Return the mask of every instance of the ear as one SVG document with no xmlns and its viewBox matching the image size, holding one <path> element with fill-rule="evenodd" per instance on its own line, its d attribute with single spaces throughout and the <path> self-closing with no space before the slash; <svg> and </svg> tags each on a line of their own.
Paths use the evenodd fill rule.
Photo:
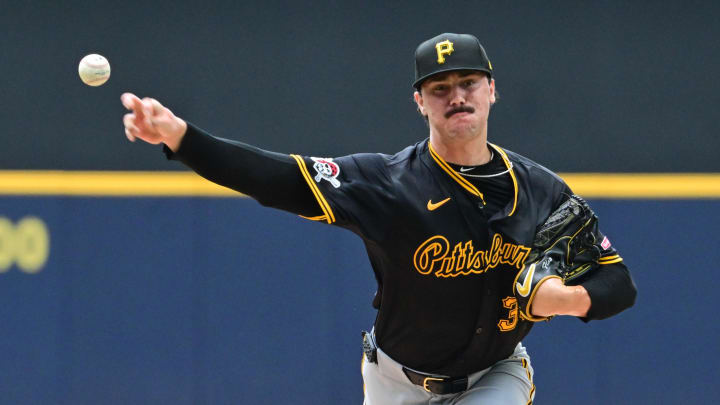
<svg viewBox="0 0 720 405">
<path fill-rule="evenodd" d="M 423 102 L 423 98 L 422 97 L 418 91 L 415 91 L 413 95 L 415 101 L 419 112 L 421 113 L 421 115 L 425 116 L 427 115 L 424 110 Z"/>
<path fill-rule="evenodd" d="M 495 89 L 495 81 L 494 79 L 490 79 L 490 103 L 491 105 L 495 103 L 496 102 Z"/>
</svg>

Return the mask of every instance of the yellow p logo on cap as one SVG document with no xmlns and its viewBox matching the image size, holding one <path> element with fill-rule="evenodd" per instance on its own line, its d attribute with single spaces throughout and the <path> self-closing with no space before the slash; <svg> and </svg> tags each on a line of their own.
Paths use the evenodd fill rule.
<svg viewBox="0 0 720 405">
<path fill-rule="evenodd" d="M 435 45 L 438 57 L 438 63 L 442 65 L 445 61 L 444 55 L 450 55 L 454 51 L 453 47 L 453 43 L 448 40 L 440 42 Z"/>
</svg>

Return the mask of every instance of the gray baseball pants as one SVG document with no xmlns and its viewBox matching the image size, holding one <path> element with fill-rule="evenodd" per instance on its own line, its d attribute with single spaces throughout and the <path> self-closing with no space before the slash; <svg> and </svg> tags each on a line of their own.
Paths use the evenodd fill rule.
<svg viewBox="0 0 720 405">
<path fill-rule="evenodd" d="M 377 353 L 377 364 L 369 362 L 363 355 L 362 370 L 365 397 L 363 405 L 484 405 L 524 405 L 531 404 L 535 393 L 535 389 L 532 378 L 533 372 L 528 354 L 522 344 L 518 344 L 514 352 L 509 358 L 500 361 L 488 368 L 472 374 L 468 376 L 468 390 L 455 394 L 439 395 L 426 391 L 423 387 L 413 384 L 404 373 L 401 365 L 392 359 L 378 348 Z"/>
</svg>

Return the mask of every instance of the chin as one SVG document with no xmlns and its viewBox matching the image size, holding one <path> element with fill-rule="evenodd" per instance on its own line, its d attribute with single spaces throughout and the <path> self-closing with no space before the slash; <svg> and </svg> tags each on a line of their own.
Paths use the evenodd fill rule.
<svg viewBox="0 0 720 405">
<path fill-rule="evenodd" d="M 470 139 L 480 135 L 479 127 L 477 125 L 468 123 L 468 124 L 453 125 L 450 129 L 449 127 L 446 132 L 449 137 L 459 139 Z"/>
</svg>

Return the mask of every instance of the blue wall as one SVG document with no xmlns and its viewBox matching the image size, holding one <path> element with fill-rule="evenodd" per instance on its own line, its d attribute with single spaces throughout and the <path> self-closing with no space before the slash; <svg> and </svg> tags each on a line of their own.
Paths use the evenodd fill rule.
<svg viewBox="0 0 720 405">
<path fill-rule="evenodd" d="M 362 401 L 360 330 L 370 326 L 375 316 L 370 304 L 376 285 L 360 240 L 351 233 L 265 208 L 246 198 L 130 198 L 0 197 L 0 216 L 16 224 L 29 215 L 42 218 L 50 234 L 50 252 L 44 268 L 32 275 L 14 265 L 0 275 L 0 403 L 60 404 L 212 404 L 235 403 L 358 404 Z M 536 372 L 537 404 L 702 403 L 718 397 L 718 327 L 712 314 L 718 298 L 720 252 L 716 247 L 720 221 L 718 200 L 672 201 L 593 200 L 603 228 L 629 264 L 639 289 L 636 307 L 612 319 L 586 324 L 571 318 L 559 318 L 537 326 L 526 340 Z"/>
</svg>

